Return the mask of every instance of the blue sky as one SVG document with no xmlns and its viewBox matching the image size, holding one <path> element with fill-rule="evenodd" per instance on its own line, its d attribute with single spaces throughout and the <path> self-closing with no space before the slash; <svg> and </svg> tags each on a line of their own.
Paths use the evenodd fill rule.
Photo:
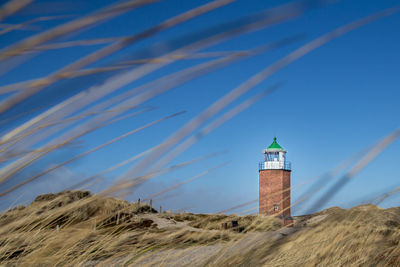
<svg viewBox="0 0 400 267">
<path fill-rule="evenodd" d="M 292 163 L 292 186 L 322 174 L 396 129 L 399 125 L 400 74 L 398 70 L 400 39 L 400 14 L 396 14 L 362 27 L 325 45 L 280 71 L 235 102 L 231 107 L 280 81 L 283 86 L 222 126 L 175 159 L 172 165 L 221 150 L 228 152 L 152 180 L 136 190 L 129 200 L 143 198 L 228 160 L 230 164 L 169 193 L 156 203 L 168 209 L 185 209 L 195 212 L 215 212 L 258 198 L 258 162 L 263 159 L 262 149 L 269 145 L 276 134 L 281 146 L 285 148 Z M 207 51 L 220 51 L 248 49 L 273 41 L 298 34 L 306 34 L 302 40 L 274 51 L 249 58 L 179 86 L 147 103 L 159 109 L 136 117 L 121 121 L 85 136 L 81 146 L 56 152 L 52 158 L 41 161 L 36 168 L 59 162 L 146 123 L 172 113 L 187 110 L 185 114 L 162 123 L 121 141 L 66 167 L 63 172 L 56 172 L 31 185 L 8 196 L 5 203 L 10 204 L 23 193 L 25 200 L 40 192 L 60 190 L 72 181 L 94 174 L 118 162 L 158 144 L 215 101 L 256 73 L 308 41 L 347 23 L 395 5 L 398 1 L 340 1 L 340 2 L 309 11 L 296 20 L 235 38 L 207 49 Z M 334 206 L 349 207 L 399 185 L 397 166 L 400 142 L 396 141 L 359 174 L 324 207 Z M 68 38 L 70 40 L 123 36 L 138 32 L 205 1 L 176 1 L 168 0 L 144 7 Z M 154 43 L 175 38 L 234 18 L 238 18 L 288 1 L 246 1 L 242 0 L 207 14 L 141 42 L 106 60 L 102 63 L 126 56 L 127 52 L 138 51 Z M 102 46 L 102 45 L 54 50 L 42 53 L 0 78 L 0 85 L 41 77 Z M 41 15 L 70 14 L 81 16 L 99 8 L 98 1 L 69 1 L 57 6 L 51 1 L 38 1 L 14 16 L 7 19 L 6 23 L 19 23 Z M 187 60 L 178 62 L 156 72 L 131 85 L 124 90 L 198 63 L 205 60 Z M 38 31 L 14 31 L 0 37 L 0 47 L 4 47 Z M 48 29 L 68 19 L 36 23 L 41 30 Z M 399 197 L 395 196 L 383 203 L 382 207 L 398 206 Z M 296 200 L 309 184 L 292 191 L 292 200 Z M 105 179 L 110 182 L 124 172 L 127 168 L 109 174 Z M 60 96 L 49 93 L 43 96 L 49 102 L 58 100 Z M 72 94 L 74 88 L 62 88 L 65 96 Z M 15 124 L 9 124 L 2 129 L 3 133 Z M 104 184 L 93 187 L 93 191 L 100 190 Z M 110 4 L 114 1 L 102 1 L 100 5 Z M 38 105 L 39 99 L 26 105 Z M 22 105 L 15 112 L 28 108 Z M 242 209 L 256 208 L 255 204 Z M 76 90 L 83 90 L 78 82 Z M 22 118 L 14 123 L 20 123 L 27 118 Z M 44 9 L 50 3 L 52 8 Z"/>
</svg>

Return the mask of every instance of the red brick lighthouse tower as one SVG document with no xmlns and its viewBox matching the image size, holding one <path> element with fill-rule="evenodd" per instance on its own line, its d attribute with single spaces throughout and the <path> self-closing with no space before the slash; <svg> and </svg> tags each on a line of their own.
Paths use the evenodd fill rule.
<svg viewBox="0 0 400 267">
<path fill-rule="evenodd" d="M 273 143 L 268 148 L 263 151 L 264 155 L 264 162 L 261 162 L 259 166 L 259 214 L 268 215 L 276 215 L 285 220 L 290 220 L 290 186 L 291 164 L 286 159 L 286 151 L 278 144 L 275 136 Z"/>
</svg>

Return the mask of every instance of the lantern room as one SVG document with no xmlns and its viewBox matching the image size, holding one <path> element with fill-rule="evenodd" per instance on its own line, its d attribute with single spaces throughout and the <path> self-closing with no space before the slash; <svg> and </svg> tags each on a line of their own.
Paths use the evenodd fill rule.
<svg viewBox="0 0 400 267">
<path fill-rule="evenodd" d="M 286 159 L 286 155 L 287 151 L 286 151 L 277 143 L 277 139 L 278 138 L 274 137 L 273 142 L 269 147 L 263 150 L 264 156 L 264 162 L 261 162 L 259 168 L 261 170 L 272 169 L 276 169 L 291 170 L 291 164 Z"/>
</svg>

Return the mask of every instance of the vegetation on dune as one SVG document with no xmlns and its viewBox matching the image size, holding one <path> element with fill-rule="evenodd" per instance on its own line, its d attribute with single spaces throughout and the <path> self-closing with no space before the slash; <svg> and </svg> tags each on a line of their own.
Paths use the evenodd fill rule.
<svg viewBox="0 0 400 267">
<path fill-rule="evenodd" d="M 223 221 L 239 218 L 239 223 L 246 221 L 236 216 L 175 213 L 165 213 L 159 214 L 146 203 L 130 203 L 126 201 L 107 197 L 92 196 L 89 192 L 73 191 L 66 191 L 56 194 L 49 194 L 38 196 L 33 203 L 25 207 L 18 207 L 1 214 L 0 221 L 0 232 L 1 238 L 0 259 L 1 263 L 20 264 L 27 263 L 38 264 L 54 262 L 65 264 L 75 264 L 81 262 L 107 259 L 123 255 L 140 253 L 142 250 L 168 248 L 182 248 L 193 245 L 208 245 L 217 242 L 225 242 L 235 239 L 239 234 L 232 231 L 215 231 Z M 267 221 L 272 220 L 276 223 L 278 221 L 268 217 Z M 248 219 L 247 225 L 251 229 L 251 224 Z"/>
<path fill-rule="evenodd" d="M 373 205 L 362 205 L 347 210 L 336 207 L 314 214 L 297 218 L 294 233 L 283 237 L 277 241 L 264 240 L 240 253 L 228 258 L 220 259 L 219 264 L 226 266 L 230 264 L 249 266 L 257 266 L 263 264 L 270 266 L 294 266 L 298 265 L 307 266 L 400 266 L 400 252 L 399 248 L 400 236 L 400 208 L 381 209 Z"/>
<path fill-rule="evenodd" d="M 294 227 L 282 229 L 280 220 L 274 217 L 262 216 L 242 216 L 218 214 L 202 214 L 166 212 L 159 214 L 146 203 L 130 203 L 126 201 L 107 197 L 93 196 L 88 191 L 67 191 L 56 194 L 49 194 L 38 196 L 33 203 L 25 207 L 20 206 L 0 214 L 0 263 L 9 266 L 19 265 L 42 266 L 58 264 L 70 266 L 83 263 L 94 266 L 98 263 L 107 263 L 121 265 L 150 265 L 163 261 L 179 263 L 187 255 L 196 254 L 198 259 L 193 256 L 193 265 L 226 266 L 232 265 L 255 266 L 261 265 L 274 266 L 314 265 L 331 266 L 361 265 L 374 266 L 392 266 L 400 264 L 400 208 L 381 209 L 373 205 L 362 205 L 347 210 L 336 207 L 311 215 L 296 217 Z M 244 230 L 240 233 L 230 226 L 225 230 L 222 225 L 236 220 Z"/>
</svg>

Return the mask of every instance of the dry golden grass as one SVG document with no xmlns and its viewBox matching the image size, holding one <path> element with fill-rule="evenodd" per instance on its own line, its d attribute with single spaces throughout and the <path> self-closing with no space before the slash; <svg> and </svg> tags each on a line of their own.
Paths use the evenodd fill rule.
<svg viewBox="0 0 400 267">
<path fill-rule="evenodd" d="M 381 209 L 373 205 L 363 205 L 346 210 L 335 207 L 316 214 L 297 218 L 293 233 L 282 237 L 275 241 L 265 240 L 249 247 L 246 251 L 228 258 L 222 259 L 214 263 L 217 265 L 226 266 L 230 264 L 249 266 L 257 266 L 261 265 L 272 266 L 394 266 L 400 266 L 399 242 L 400 238 L 400 208 Z"/>
<path fill-rule="evenodd" d="M 256 217 L 252 216 L 242 217 L 219 215 L 176 214 L 170 213 L 154 214 L 157 212 L 146 204 L 130 203 L 123 200 L 93 196 L 89 192 L 79 191 L 68 191 L 55 194 L 39 195 L 31 205 L 25 207 L 19 206 L 0 215 L 0 262 L 7 265 L 52 265 L 56 263 L 64 265 L 73 265 L 84 262 L 89 262 L 138 255 L 143 251 L 170 248 L 183 248 L 194 245 L 208 245 L 220 242 L 226 242 L 237 238 L 241 235 L 232 231 L 211 229 L 219 229 L 222 222 L 238 218 L 240 225 L 249 226 L 249 230 L 256 228 L 250 224 Z M 279 229 L 279 221 L 273 218 L 267 218 L 269 229 Z M 269 223 L 274 220 L 275 224 Z"/>
<path fill-rule="evenodd" d="M 38 196 L 33 203 L 25 207 L 19 206 L 0 215 L 0 264 L 7 266 L 76 266 L 115 265 L 120 266 L 180 265 L 238 266 L 316 266 L 398 266 L 400 262 L 400 208 L 381 209 L 373 205 L 365 205 L 346 210 L 335 207 L 316 214 L 297 217 L 293 228 L 281 228 L 281 222 L 277 218 L 265 216 L 242 216 L 218 214 L 202 214 L 165 212 L 160 214 L 146 204 L 131 203 L 118 199 L 95 196 L 86 191 L 68 191 L 55 194 L 49 194 Z M 240 233 L 229 225 L 234 220 L 238 221 L 239 225 L 244 230 Z M 228 223 L 228 228 L 223 230 L 222 223 Z"/>
</svg>

